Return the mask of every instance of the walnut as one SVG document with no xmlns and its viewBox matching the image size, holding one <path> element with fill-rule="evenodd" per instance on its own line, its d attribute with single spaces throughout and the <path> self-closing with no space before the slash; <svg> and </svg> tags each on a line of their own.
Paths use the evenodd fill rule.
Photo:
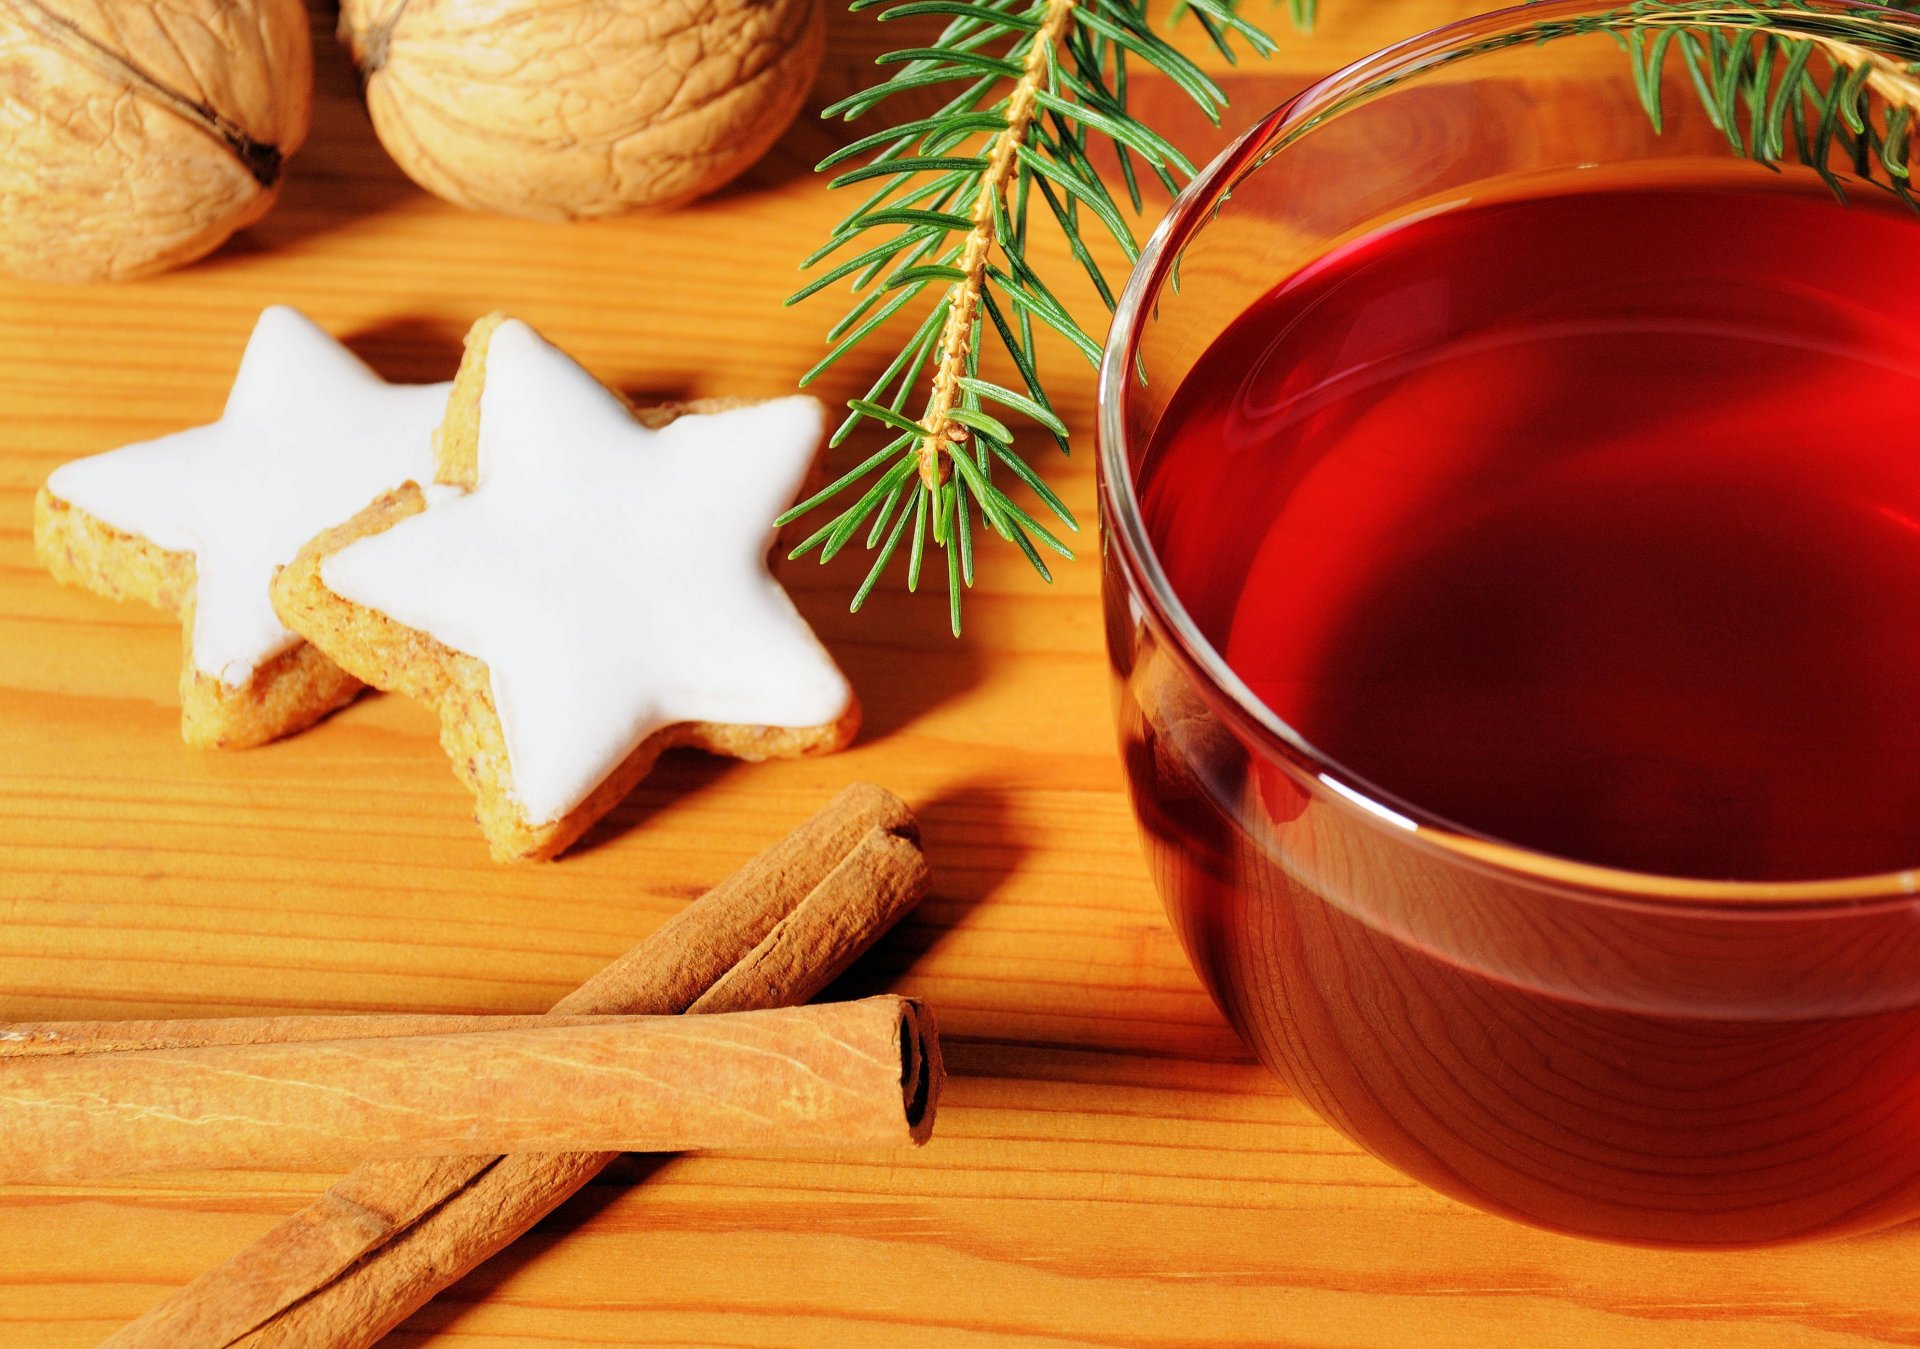
<svg viewBox="0 0 1920 1349">
<path fill-rule="evenodd" d="M 284 162 L 306 136 L 313 94 L 309 20 L 301 0 L 0 0 L 0 269 L 34 279 L 79 281 L 140 276 L 193 261 L 263 215 L 276 199 Z"/>
<path fill-rule="evenodd" d="M 823 0 L 342 0 L 341 30 L 364 74 L 368 105 L 378 136 L 401 167 L 425 188 L 460 205 L 535 218 L 587 218 L 683 203 L 719 188 L 759 158 L 793 120 L 813 82 L 825 46 Z"/>
</svg>

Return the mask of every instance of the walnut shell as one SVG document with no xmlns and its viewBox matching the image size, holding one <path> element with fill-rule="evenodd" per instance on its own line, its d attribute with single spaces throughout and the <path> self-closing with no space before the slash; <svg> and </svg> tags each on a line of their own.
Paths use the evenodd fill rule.
<svg viewBox="0 0 1920 1349">
<path fill-rule="evenodd" d="M 312 100 L 310 23 L 301 0 L 0 0 L 0 269 L 32 279 L 80 281 L 141 276 L 195 260 L 265 213 L 276 199 L 284 161 L 306 137 Z"/>
<path fill-rule="evenodd" d="M 369 111 L 380 139 L 401 168 L 425 188 L 459 205 L 535 218 L 586 218 L 683 203 L 717 189 L 756 161 L 790 124 L 812 85 L 825 47 L 823 0 L 342 0 L 341 30 L 364 74 Z"/>
</svg>

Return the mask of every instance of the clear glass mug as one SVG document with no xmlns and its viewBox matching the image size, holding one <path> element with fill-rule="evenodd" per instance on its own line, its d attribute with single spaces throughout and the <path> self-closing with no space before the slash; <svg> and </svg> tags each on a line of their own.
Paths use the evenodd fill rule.
<svg viewBox="0 0 1920 1349">
<path fill-rule="evenodd" d="M 1608 10 L 1576 0 L 1502 11 L 1414 39 L 1332 75 L 1282 106 L 1221 155 L 1177 201 L 1141 259 L 1116 313 L 1100 378 L 1100 448 L 1103 584 L 1119 733 L 1135 808 L 1156 883 L 1191 961 L 1231 1023 L 1292 1089 L 1340 1131 L 1404 1173 L 1480 1208 L 1579 1235 L 1666 1246 L 1748 1246 L 1865 1231 L 1920 1217 L 1920 908 L 1914 872 L 1788 885 L 1687 881 L 1576 864 L 1473 836 L 1371 787 L 1307 745 L 1236 678 L 1172 592 L 1142 523 L 1134 477 L 1166 400 L 1214 337 L 1276 283 L 1355 234 L 1433 204 L 1591 165 L 1628 164 L 1686 179 L 1771 172 L 1736 158 L 1671 63 L 1664 132 L 1649 124 L 1621 44 L 1601 32 L 1526 43 L 1538 24 L 1576 25 Z M 1783 23 L 1807 21 L 1807 9 L 1779 9 Z"/>
</svg>

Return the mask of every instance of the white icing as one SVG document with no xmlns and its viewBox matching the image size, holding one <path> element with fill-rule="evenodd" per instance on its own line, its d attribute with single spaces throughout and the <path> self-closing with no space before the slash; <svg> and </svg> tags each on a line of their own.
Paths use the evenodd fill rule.
<svg viewBox="0 0 1920 1349">
<path fill-rule="evenodd" d="M 532 824 L 550 823 L 578 805 L 648 734 L 691 720 L 798 728 L 839 718 L 851 696 L 845 680 L 766 566 L 771 522 L 806 476 L 823 427 L 823 409 L 812 397 L 791 397 L 715 414 L 683 416 L 662 430 L 649 430 L 577 364 L 518 321 L 507 321 L 491 336 L 481 403 L 477 487 L 326 558 L 320 573 L 327 588 L 485 662 L 505 737 L 514 795 Z"/>
<path fill-rule="evenodd" d="M 268 596 L 272 574 L 317 533 L 346 519 L 407 479 L 426 482 L 433 472 L 431 435 L 444 413 L 450 385 L 391 386 L 298 311 L 277 305 L 262 312 L 246 348 L 222 417 L 213 423 L 69 463 L 53 472 L 47 484 L 52 495 L 121 530 L 196 557 L 192 658 L 195 668 L 232 686 L 245 685 L 260 664 L 300 640 L 277 619 Z"/>
</svg>

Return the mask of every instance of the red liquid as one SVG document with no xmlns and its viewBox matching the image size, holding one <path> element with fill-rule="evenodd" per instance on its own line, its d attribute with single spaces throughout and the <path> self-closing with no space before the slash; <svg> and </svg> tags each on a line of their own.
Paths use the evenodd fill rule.
<svg viewBox="0 0 1920 1349">
<path fill-rule="evenodd" d="M 1251 688 L 1323 754 L 1394 796 L 1481 834 L 1588 862 L 1684 876 L 1754 880 L 1835 877 L 1920 865 L 1920 222 L 1903 212 L 1772 190 L 1620 188 L 1461 207 L 1357 242 L 1280 287 L 1227 330 L 1175 392 L 1139 471 L 1146 519 L 1175 591 Z M 1157 636 L 1109 605 L 1126 763 L 1156 879 L 1197 969 L 1248 1043 L 1330 1122 L 1406 1173 L 1478 1205 L 1560 1229 L 1630 1241 L 1735 1246 L 1837 1234 L 1920 1217 L 1920 917 L 1903 901 L 1840 907 L 1625 904 L 1542 890 L 1415 844 L 1407 831 L 1344 804 L 1251 743 Z M 1109 596 L 1131 584 L 1109 548 Z"/>
<path fill-rule="evenodd" d="M 1583 861 L 1674 875 L 1752 880 L 1828 878 L 1920 866 L 1920 229 L 1908 214 L 1839 210 L 1829 200 L 1778 193 L 1657 189 L 1548 196 L 1455 210 L 1362 240 L 1277 289 L 1227 331 L 1186 379 L 1157 430 L 1142 482 L 1147 519 L 1175 589 L 1253 692 L 1320 751 L 1394 796 L 1484 835 Z"/>
</svg>

